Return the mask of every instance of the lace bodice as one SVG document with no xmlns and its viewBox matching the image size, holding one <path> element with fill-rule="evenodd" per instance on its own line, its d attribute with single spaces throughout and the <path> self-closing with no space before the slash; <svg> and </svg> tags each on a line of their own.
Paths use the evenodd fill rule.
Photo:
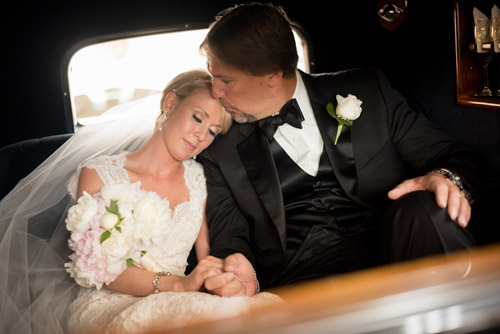
<svg viewBox="0 0 500 334">
<path fill-rule="evenodd" d="M 106 289 L 82 288 L 70 307 L 70 315 L 67 326 L 70 332 L 109 333 L 149 333 L 176 327 L 192 321 L 211 320 L 221 317 L 239 314 L 257 306 L 280 302 L 280 297 L 266 293 L 261 293 L 253 297 L 242 296 L 230 297 L 221 297 L 198 291 L 184 292 L 163 292 L 142 297 L 124 294 Z M 160 264 L 174 275 L 184 275 L 188 256 L 199 233 L 203 215 L 204 204 L 206 197 L 206 184 L 202 166 L 193 160 L 188 160 L 183 163 L 185 168 L 184 176 L 189 192 L 189 200 L 172 208 L 172 217 L 165 222 L 168 226 L 168 232 L 162 241 L 153 245 L 147 252 L 153 255 Z M 75 179 L 83 167 L 94 168 L 105 185 L 116 183 L 131 182 L 125 168 L 126 152 L 113 156 L 103 156 L 87 161 L 80 166 Z M 73 186 L 76 194 L 76 182 Z M 169 205 L 166 199 L 165 205 Z"/>
<path fill-rule="evenodd" d="M 147 250 L 160 264 L 165 269 L 176 275 L 183 275 L 187 266 L 187 259 L 200 230 L 203 217 L 203 209 L 206 196 L 206 184 L 202 166 L 194 160 L 190 159 L 183 162 L 184 168 L 184 176 L 186 184 L 189 190 L 189 200 L 178 204 L 172 209 L 172 218 L 164 223 L 168 225 L 169 232 L 165 237 L 163 241 L 155 244 L 152 249 Z M 117 183 L 131 183 L 127 170 L 124 168 L 127 152 L 123 152 L 117 155 L 107 156 L 100 156 L 86 161 L 80 165 L 68 187 L 71 194 L 75 198 L 78 176 L 83 167 L 94 169 L 104 184 L 107 185 Z M 165 202 L 165 205 L 169 205 L 168 198 Z"/>
</svg>

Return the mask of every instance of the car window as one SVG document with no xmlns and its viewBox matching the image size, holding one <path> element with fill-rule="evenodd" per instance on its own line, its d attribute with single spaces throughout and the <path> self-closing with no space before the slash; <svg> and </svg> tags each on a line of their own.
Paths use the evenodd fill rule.
<svg viewBox="0 0 500 334">
<path fill-rule="evenodd" d="M 98 122 L 102 119 L 97 117 L 112 107 L 124 103 L 160 93 L 168 81 L 181 72 L 196 68 L 205 68 L 206 58 L 199 53 L 199 47 L 209 29 L 194 29 L 163 33 L 158 33 L 146 36 L 123 38 L 97 43 L 83 47 L 74 52 L 69 59 L 67 70 L 67 92 L 74 124 L 76 126 Z M 309 73 L 309 59 L 307 42 L 299 30 L 294 29 L 299 57 L 299 69 Z"/>
</svg>

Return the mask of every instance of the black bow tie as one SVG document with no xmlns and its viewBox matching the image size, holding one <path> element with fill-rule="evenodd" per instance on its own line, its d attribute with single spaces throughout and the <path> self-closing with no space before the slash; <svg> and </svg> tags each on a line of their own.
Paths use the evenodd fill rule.
<svg viewBox="0 0 500 334">
<path fill-rule="evenodd" d="M 285 123 L 287 123 L 294 127 L 298 128 L 302 128 L 301 123 L 304 119 L 296 99 L 291 99 L 282 107 L 278 115 L 272 116 L 267 117 L 258 121 L 257 123 L 264 133 L 269 140 L 271 140 L 276 132 L 277 128 Z"/>
</svg>

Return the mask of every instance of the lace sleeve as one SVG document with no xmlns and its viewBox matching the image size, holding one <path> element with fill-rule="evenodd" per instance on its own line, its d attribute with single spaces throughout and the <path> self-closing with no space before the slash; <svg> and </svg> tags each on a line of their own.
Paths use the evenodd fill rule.
<svg viewBox="0 0 500 334">
<path fill-rule="evenodd" d="M 79 165 L 77 169 L 70 179 L 67 186 L 68 191 L 72 198 L 76 200 L 76 195 L 78 184 L 78 178 L 83 167 L 95 170 L 101 180 L 105 185 L 113 183 L 125 182 L 129 181 L 128 173 L 124 167 L 126 158 L 125 156 L 126 152 L 119 153 L 121 154 L 110 156 L 101 156 L 85 161 Z"/>
</svg>

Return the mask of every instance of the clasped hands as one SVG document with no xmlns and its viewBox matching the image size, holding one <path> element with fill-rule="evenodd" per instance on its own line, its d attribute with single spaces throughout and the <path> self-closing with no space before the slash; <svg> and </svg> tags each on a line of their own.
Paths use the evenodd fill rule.
<svg viewBox="0 0 500 334">
<path fill-rule="evenodd" d="M 209 256 L 200 261 L 196 267 L 186 278 L 192 282 L 194 290 L 199 290 L 204 288 L 207 292 L 217 295 L 226 297 L 233 296 L 251 296 L 256 293 L 255 288 L 256 288 L 254 270 L 252 264 L 247 260 L 245 256 L 240 253 L 235 253 L 223 259 Z"/>
<path fill-rule="evenodd" d="M 438 206 L 442 208 L 447 208 L 448 213 L 452 220 L 456 220 L 459 225 L 464 228 L 467 226 L 471 216 L 471 208 L 469 203 L 465 196 L 460 192 L 459 188 L 444 176 L 438 173 L 431 172 L 423 176 L 407 180 L 396 186 L 395 188 L 388 192 L 388 197 L 393 200 L 395 200 L 408 193 L 415 191 L 426 190 L 434 193 Z"/>
<path fill-rule="evenodd" d="M 246 257 L 240 253 L 235 253 L 223 259 L 210 256 L 202 260 L 187 278 L 191 278 L 200 289 L 203 288 L 210 293 L 222 296 L 233 296 L 244 295 L 251 296 L 255 294 L 255 279 L 253 267 Z M 471 217 L 471 208 L 467 199 L 465 198 L 456 185 L 442 175 L 438 173 L 431 172 L 423 176 L 407 180 L 398 185 L 387 194 L 390 199 L 395 200 L 410 192 L 423 190 L 433 192 L 438 206 L 442 208 L 446 208 L 451 219 L 456 220 L 459 225 L 465 229 Z"/>
</svg>

